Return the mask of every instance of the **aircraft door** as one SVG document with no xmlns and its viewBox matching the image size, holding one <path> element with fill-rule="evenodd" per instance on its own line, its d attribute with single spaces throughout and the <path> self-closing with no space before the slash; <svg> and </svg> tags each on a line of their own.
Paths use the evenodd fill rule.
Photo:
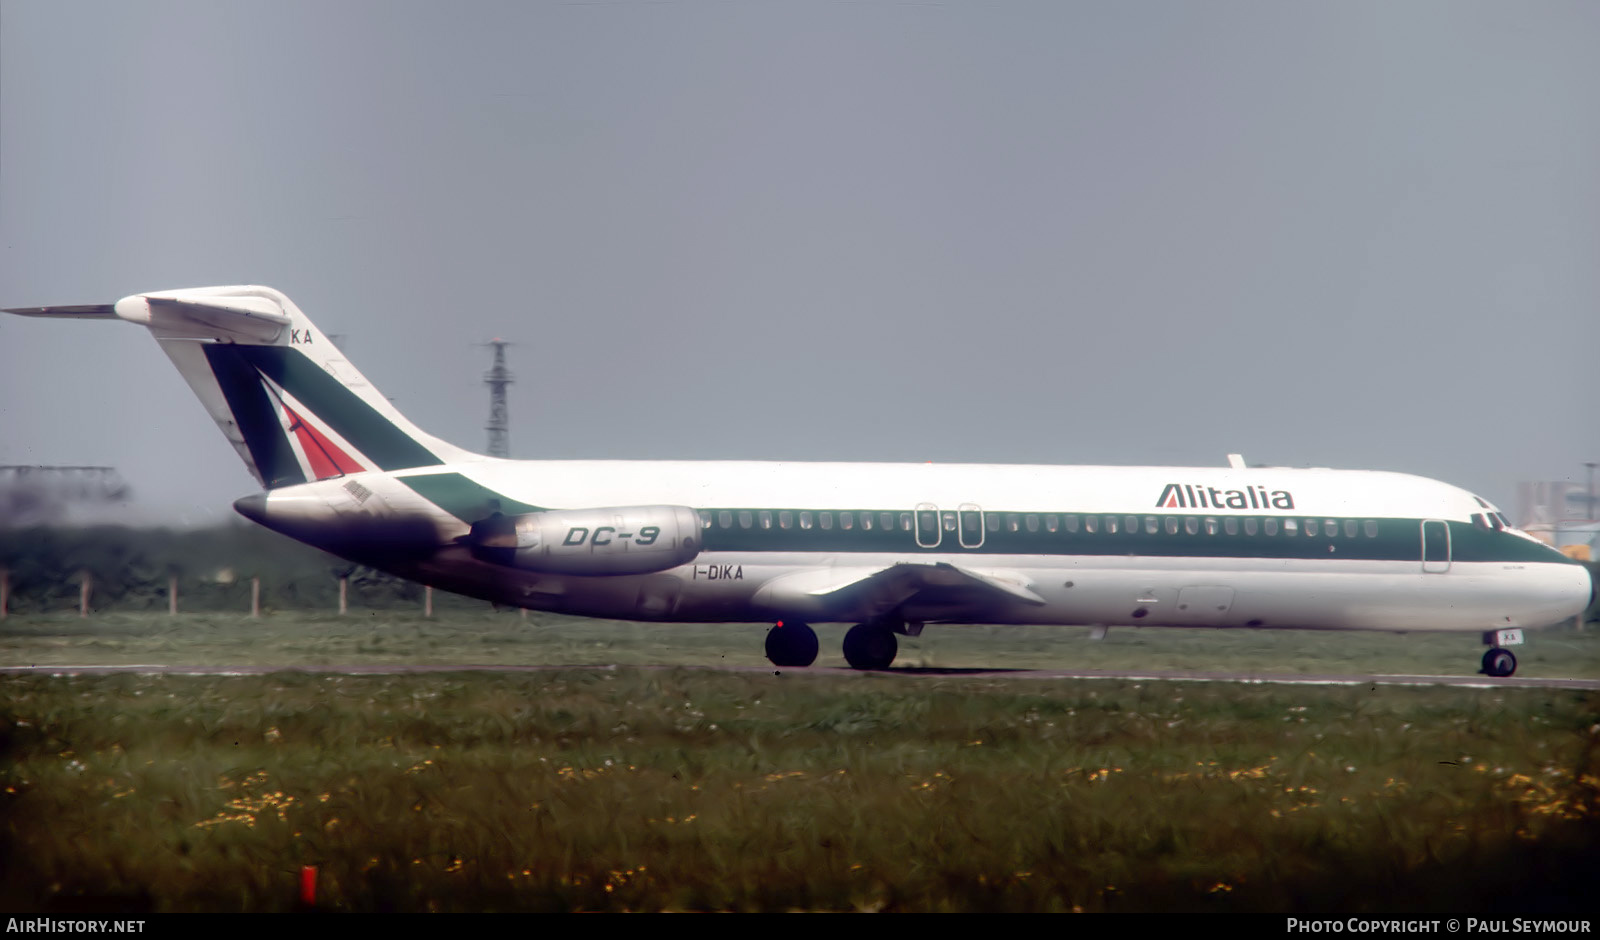
<svg viewBox="0 0 1600 940">
<path fill-rule="evenodd" d="M 941 516 L 936 505 L 931 503 L 918 503 L 914 515 L 915 538 L 919 547 L 934 548 L 939 546 L 942 538 L 941 525 Z"/>
<path fill-rule="evenodd" d="M 965 502 L 958 507 L 959 527 L 959 543 L 962 548 L 971 549 L 979 548 L 983 545 L 985 534 L 983 512 L 979 506 Z"/>
<path fill-rule="evenodd" d="M 1421 524 L 1422 569 L 1424 573 L 1444 573 L 1449 571 L 1451 564 L 1451 545 L 1448 524 L 1442 520 L 1424 520 Z"/>
</svg>

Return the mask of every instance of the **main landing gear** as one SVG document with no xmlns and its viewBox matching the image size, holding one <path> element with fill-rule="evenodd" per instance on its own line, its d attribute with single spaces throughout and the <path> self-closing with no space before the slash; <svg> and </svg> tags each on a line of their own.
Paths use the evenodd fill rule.
<svg viewBox="0 0 1600 940">
<path fill-rule="evenodd" d="M 814 663 L 819 649 L 818 637 L 812 628 L 804 623 L 789 621 L 778 621 L 766 636 L 765 649 L 767 657 L 776 666 L 793 668 L 808 667 Z"/>
<path fill-rule="evenodd" d="M 903 632 L 913 636 L 920 632 L 921 624 L 906 625 L 897 623 L 869 622 L 854 626 L 846 633 L 843 643 L 843 652 L 846 660 L 852 668 L 864 670 L 881 670 L 889 668 L 896 656 L 899 647 L 894 632 Z M 794 621 L 779 621 L 767 633 L 765 643 L 766 656 L 775 666 L 790 668 L 806 667 L 813 664 L 818 654 L 819 642 L 815 631 L 807 624 Z"/>
<path fill-rule="evenodd" d="M 843 653 L 849 665 L 853 668 L 863 670 L 881 670 L 889 668 L 897 654 L 898 644 L 890 626 L 882 623 L 863 623 L 853 627 L 847 632 L 843 642 Z"/>
</svg>

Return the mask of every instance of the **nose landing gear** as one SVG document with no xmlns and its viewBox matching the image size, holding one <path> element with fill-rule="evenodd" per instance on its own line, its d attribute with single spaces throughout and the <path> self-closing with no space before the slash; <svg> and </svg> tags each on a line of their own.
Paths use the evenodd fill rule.
<svg viewBox="0 0 1600 940">
<path fill-rule="evenodd" d="M 1481 672 L 1492 677 L 1506 677 L 1513 674 L 1517 664 L 1515 656 L 1508 650 L 1496 647 L 1489 650 L 1483 655 Z"/>
<path fill-rule="evenodd" d="M 1524 643 L 1523 631 L 1517 627 L 1483 632 L 1482 639 L 1484 644 L 1491 647 L 1482 657 L 1481 673 L 1493 677 L 1507 677 L 1513 674 L 1517 666 L 1516 657 L 1505 647 Z"/>
</svg>

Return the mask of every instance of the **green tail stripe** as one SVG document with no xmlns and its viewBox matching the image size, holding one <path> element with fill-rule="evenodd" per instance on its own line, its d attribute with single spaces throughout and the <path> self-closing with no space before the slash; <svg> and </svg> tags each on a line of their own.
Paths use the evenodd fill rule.
<svg viewBox="0 0 1600 940">
<path fill-rule="evenodd" d="M 458 473 L 440 473 L 424 475 L 400 477 L 400 480 L 420 495 L 464 522 L 475 522 L 498 512 L 509 515 L 541 511 L 542 507 L 530 505 L 502 495 Z"/>
<path fill-rule="evenodd" d="M 270 489 L 308 482 L 290 445 L 274 406 L 266 393 L 257 370 L 241 355 L 246 347 L 220 343 L 203 345 L 206 357 L 265 487 Z"/>
<path fill-rule="evenodd" d="M 316 416 L 382 469 L 388 471 L 427 466 L 443 465 L 444 461 L 361 399 L 341 382 L 296 350 L 279 346 L 241 346 L 234 348 L 257 369 L 299 400 Z"/>
</svg>

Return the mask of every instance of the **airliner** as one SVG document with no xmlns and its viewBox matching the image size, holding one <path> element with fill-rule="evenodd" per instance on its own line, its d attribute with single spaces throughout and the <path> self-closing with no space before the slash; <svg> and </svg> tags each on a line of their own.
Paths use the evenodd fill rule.
<svg viewBox="0 0 1600 940">
<path fill-rule="evenodd" d="M 1182 627 L 1479 632 L 1486 646 L 1481 672 L 1509 677 L 1524 630 L 1572 619 L 1590 603 L 1595 589 L 1586 568 L 1511 525 L 1491 503 L 1453 485 L 1399 473 L 1248 466 L 1235 454 L 1225 467 L 1126 467 L 859 463 L 507 460 L 468 452 L 420 430 L 398 412 L 283 293 L 261 286 L 223 286 L 134 294 L 112 304 L 11 309 L 13 314 L 74 319 L 120 319 L 148 327 L 265 491 L 235 501 L 236 511 L 261 525 L 349 560 L 442 589 L 511 606 L 595 617 L 668 622 L 771 622 L 764 652 L 780 668 L 809 667 L 819 655 L 814 623 L 851 623 L 842 643 L 844 659 L 855 669 L 886 669 L 896 657 L 899 636 L 918 636 L 927 624 L 1012 624 Z"/>
</svg>

